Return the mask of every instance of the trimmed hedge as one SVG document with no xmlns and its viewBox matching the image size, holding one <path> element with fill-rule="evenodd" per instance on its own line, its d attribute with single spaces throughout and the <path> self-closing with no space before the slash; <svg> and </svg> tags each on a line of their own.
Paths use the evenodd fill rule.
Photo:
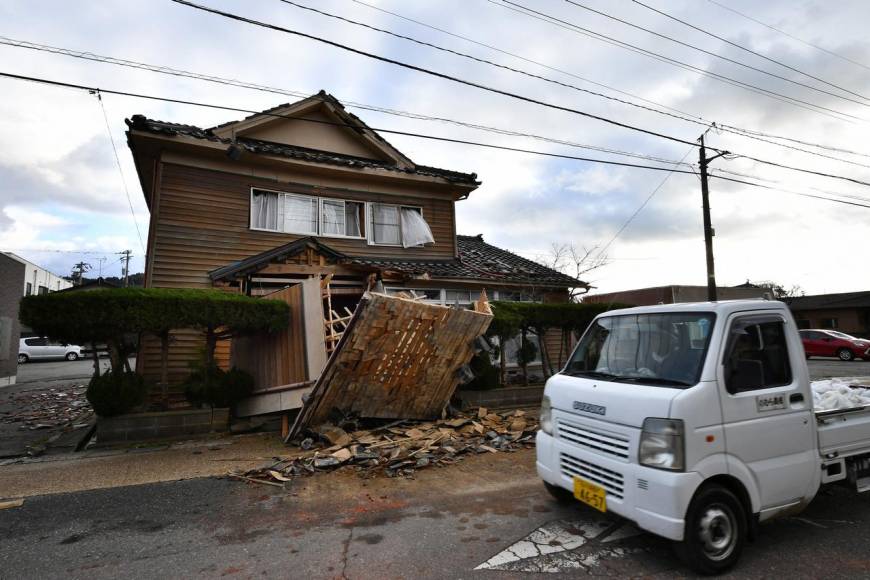
<svg viewBox="0 0 870 580">
<path fill-rule="evenodd" d="M 159 333 L 170 329 L 227 327 L 233 332 L 264 330 L 272 332 L 286 327 L 289 322 L 289 308 L 286 303 L 275 300 L 263 300 L 216 290 L 132 288 L 53 293 L 22 298 L 19 319 L 37 333 L 61 341 L 83 344 L 103 341 L 129 333 Z"/>
<path fill-rule="evenodd" d="M 595 317 L 604 312 L 615 309 L 629 307 L 623 304 L 561 303 L 510 302 L 495 301 L 491 303 L 494 317 L 487 334 L 491 336 L 513 337 L 524 328 L 541 332 L 550 328 L 555 328 L 582 333 Z"/>
</svg>

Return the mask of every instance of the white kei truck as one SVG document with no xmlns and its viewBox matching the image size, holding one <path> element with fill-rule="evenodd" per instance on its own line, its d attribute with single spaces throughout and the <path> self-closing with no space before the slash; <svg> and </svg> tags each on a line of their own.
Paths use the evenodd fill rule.
<svg viewBox="0 0 870 580">
<path fill-rule="evenodd" d="M 802 511 L 823 484 L 839 481 L 856 486 L 858 492 L 870 489 L 870 406 L 815 412 L 804 351 L 794 319 L 785 303 L 760 299 L 651 306 L 609 311 L 596 317 L 581 338 L 564 369 L 546 382 L 537 442 L 537 470 L 551 494 L 563 501 L 580 501 L 600 511 L 612 512 L 635 523 L 639 528 L 674 541 L 677 552 L 690 567 L 704 575 L 725 572 L 739 560 L 746 539 L 754 536 L 760 522 Z"/>
</svg>

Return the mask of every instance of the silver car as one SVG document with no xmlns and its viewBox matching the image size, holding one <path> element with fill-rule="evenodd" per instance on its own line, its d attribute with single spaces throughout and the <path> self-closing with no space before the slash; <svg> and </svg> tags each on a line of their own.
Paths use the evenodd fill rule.
<svg viewBox="0 0 870 580">
<path fill-rule="evenodd" d="M 69 361 L 73 361 L 77 360 L 83 356 L 81 347 L 77 345 L 71 345 L 52 341 L 43 337 L 33 337 L 20 339 L 18 362 L 19 364 L 23 364 L 29 361 L 34 360 L 65 359 Z"/>
</svg>

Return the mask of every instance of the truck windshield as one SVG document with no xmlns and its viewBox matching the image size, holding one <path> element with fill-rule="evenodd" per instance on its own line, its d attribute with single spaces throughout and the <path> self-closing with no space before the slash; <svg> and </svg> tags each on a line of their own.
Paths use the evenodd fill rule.
<svg viewBox="0 0 870 580">
<path fill-rule="evenodd" d="M 708 346 L 715 317 L 713 313 L 657 313 L 650 314 L 609 316 L 596 319 L 585 333 L 563 372 L 568 375 L 583 376 L 617 382 L 624 382 L 681 388 L 692 386 L 698 382 Z"/>
</svg>

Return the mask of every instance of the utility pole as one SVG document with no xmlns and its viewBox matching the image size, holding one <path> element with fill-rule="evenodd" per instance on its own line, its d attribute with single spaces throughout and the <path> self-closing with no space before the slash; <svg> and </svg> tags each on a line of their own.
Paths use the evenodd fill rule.
<svg viewBox="0 0 870 580">
<path fill-rule="evenodd" d="M 123 261 L 124 259 L 123 274 L 124 280 L 123 285 L 125 288 L 128 287 L 129 271 L 129 264 L 131 256 L 131 250 L 126 250 L 119 253 L 124 256 Z"/>
<path fill-rule="evenodd" d="M 710 301 L 717 301 L 717 287 L 715 277 L 715 273 L 713 247 L 712 237 L 716 234 L 711 224 L 708 181 L 708 164 L 715 159 L 726 154 L 728 152 L 721 152 L 709 158 L 706 156 L 706 152 L 704 139 L 706 132 L 700 136 L 699 160 L 702 198 L 704 233 L 706 256 L 708 299 Z"/>
</svg>

